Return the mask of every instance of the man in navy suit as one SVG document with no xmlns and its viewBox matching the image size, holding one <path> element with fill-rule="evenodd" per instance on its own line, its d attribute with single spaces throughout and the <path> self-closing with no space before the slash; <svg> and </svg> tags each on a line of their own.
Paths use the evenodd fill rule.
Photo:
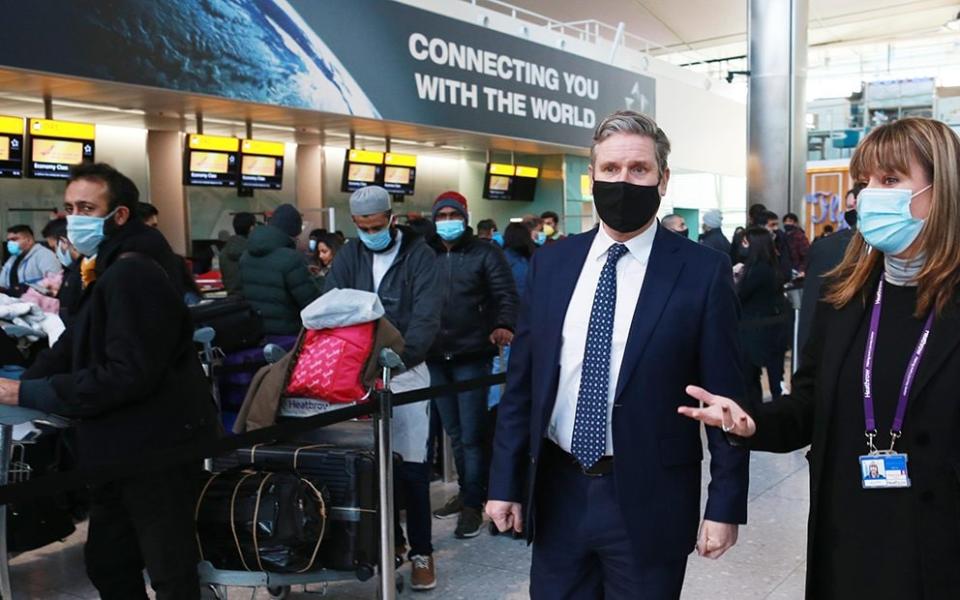
<svg viewBox="0 0 960 600">
<path fill-rule="evenodd" d="M 720 429 L 706 428 L 711 454 L 709 496 L 699 533 L 702 444 L 698 424 L 677 414 L 677 407 L 695 402 L 684 391 L 690 383 L 721 390 L 732 398 L 744 398 L 737 342 L 738 307 L 728 257 L 664 230 L 655 217 L 669 179 L 669 139 L 650 117 L 626 110 L 607 117 L 595 130 L 590 166 L 596 210 L 602 222 L 597 229 L 540 249 L 532 261 L 509 366 L 506 393 L 500 404 L 486 511 L 500 530 L 524 531 L 532 544 L 531 593 L 532 599 L 674 599 L 680 596 L 688 554 L 696 547 L 702 556 L 717 558 L 736 543 L 738 526 L 746 521 L 748 452 L 730 445 Z"/>
</svg>

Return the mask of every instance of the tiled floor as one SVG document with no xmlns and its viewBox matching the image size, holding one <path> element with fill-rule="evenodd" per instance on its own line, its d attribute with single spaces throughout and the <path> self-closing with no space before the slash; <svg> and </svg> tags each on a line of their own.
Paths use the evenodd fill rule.
<svg viewBox="0 0 960 600">
<path fill-rule="evenodd" d="M 801 452 L 787 455 L 753 454 L 751 469 L 750 524 L 742 529 L 738 545 L 718 561 L 710 561 L 694 556 L 690 558 L 683 600 L 799 600 L 803 597 L 805 526 L 808 505 L 807 468 Z M 446 600 L 517 600 L 527 598 L 530 552 L 524 542 L 484 534 L 471 540 L 463 541 L 453 539 L 455 520 L 439 521 L 434 520 L 434 535 L 439 582 L 437 589 L 427 593 L 404 592 L 401 597 Z M 96 599 L 97 594 L 84 575 L 82 552 L 83 530 L 62 544 L 58 544 L 14 558 L 11 565 L 16 600 L 29 599 L 57 600 Z M 374 581 L 331 584 L 324 597 L 342 599 L 371 599 L 376 597 Z M 230 600 L 270 598 L 262 589 L 253 597 L 249 589 L 230 589 Z M 452 488 L 437 483 L 434 490 L 434 505 L 440 505 Z M 290 598 L 314 598 L 318 596 L 294 592 Z M 400 570 L 407 577 L 409 566 Z"/>
</svg>

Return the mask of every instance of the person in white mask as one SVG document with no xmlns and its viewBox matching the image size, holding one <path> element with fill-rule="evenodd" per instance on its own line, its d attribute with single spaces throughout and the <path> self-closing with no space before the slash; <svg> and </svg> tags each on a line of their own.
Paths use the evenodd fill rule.
<svg viewBox="0 0 960 600">
<path fill-rule="evenodd" d="M 798 370 L 792 381 L 792 394 L 748 413 L 731 400 L 693 386 L 687 392 L 703 404 L 703 408 L 681 407 L 680 414 L 720 427 L 752 449 L 787 453 L 810 445 L 810 508 L 808 538 L 807 598 L 922 598 L 929 600 L 960 598 L 960 581 L 954 573 L 960 558 L 960 404 L 957 400 L 960 372 L 960 137 L 942 122 L 910 117 L 876 128 L 865 138 L 851 159 L 850 174 L 866 186 L 858 196 L 858 226 L 842 263 L 828 274 Z"/>
</svg>

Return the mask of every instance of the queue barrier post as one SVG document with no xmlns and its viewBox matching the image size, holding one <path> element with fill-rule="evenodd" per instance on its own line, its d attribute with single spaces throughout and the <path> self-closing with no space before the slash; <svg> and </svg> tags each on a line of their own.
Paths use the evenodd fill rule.
<svg viewBox="0 0 960 600">
<path fill-rule="evenodd" d="M 393 453 L 391 435 L 391 426 L 393 403 L 393 394 L 390 388 L 392 371 L 403 366 L 401 359 L 393 350 L 386 348 L 380 354 L 379 363 L 382 368 L 383 389 L 377 393 L 379 403 L 378 410 L 375 414 L 379 485 L 380 566 L 380 599 L 385 600 L 396 600 L 396 584 L 395 561 L 394 511 Z"/>
</svg>

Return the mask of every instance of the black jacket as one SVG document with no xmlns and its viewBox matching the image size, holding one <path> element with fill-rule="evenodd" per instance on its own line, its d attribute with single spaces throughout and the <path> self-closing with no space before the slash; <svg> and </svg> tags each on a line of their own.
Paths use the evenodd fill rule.
<svg viewBox="0 0 960 600">
<path fill-rule="evenodd" d="M 856 230 L 845 229 L 824 238 L 818 239 L 812 244 L 808 256 L 808 263 L 804 281 L 798 330 L 799 348 L 803 348 L 809 335 L 817 301 L 822 295 L 822 282 L 824 275 L 839 265 Z"/>
<path fill-rule="evenodd" d="M 920 564 L 903 565 L 905 569 L 919 569 L 922 574 L 923 597 L 930 599 L 960 598 L 960 581 L 955 574 L 960 555 L 960 512 L 960 403 L 956 400 L 960 384 L 960 298 L 959 294 L 948 312 L 936 319 L 917 373 L 908 406 L 903 441 L 898 447 L 909 453 L 909 468 L 916 500 L 913 514 L 889 516 L 915 521 L 917 540 L 890 539 L 880 523 L 874 533 L 877 552 L 895 553 L 903 543 L 919 543 L 921 548 Z M 746 443 L 755 451 L 790 452 L 809 446 L 810 478 L 810 508 L 807 545 L 808 561 L 817 553 L 833 547 L 836 542 L 818 528 L 818 508 L 823 500 L 820 495 L 825 464 L 836 459 L 827 442 L 838 402 L 862 402 L 862 398 L 838 397 L 837 390 L 847 354 L 863 355 L 864 345 L 854 343 L 863 320 L 869 318 L 868 307 L 880 276 L 879 269 L 865 288 L 871 292 L 838 310 L 823 302 L 817 304 L 809 341 L 804 348 L 799 369 L 792 379 L 792 393 L 756 409 L 757 434 Z M 807 568 L 807 597 L 814 600 L 812 592 L 821 575 L 812 568 Z M 855 568 L 845 568 L 840 556 L 837 572 L 855 576 Z M 851 463 L 851 477 L 856 477 L 856 466 Z M 894 493 L 890 491 L 872 491 L 865 494 Z"/>
<path fill-rule="evenodd" d="M 239 292 L 241 286 L 240 269 L 240 259 L 247 248 L 248 240 L 246 236 L 234 235 L 227 242 L 221 251 L 219 261 L 223 284 L 226 291 L 230 294 L 235 294 Z"/>
<path fill-rule="evenodd" d="M 405 348 L 401 358 L 407 367 L 413 367 L 424 361 L 439 329 L 442 307 L 442 298 L 439 288 L 435 254 L 420 236 L 407 227 L 397 227 L 403 233 L 398 255 L 384 276 L 377 292 L 384 307 L 387 318 L 404 336 Z M 372 267 L 374 254 L 361 241 L 352 241 L 344 246 L 336 255 L 331 268 L 324 281 L 324 291 L 340 288 L 374 292 Z"/>
<path fill-rule="evenodd" d="M 56 297 L 60 301 L 59 315 L 66 326 L 69 327 L 79 311 L 81 301 L 83 292 L 82 285 L 82 280 L 80 272 L 80 264 L 79 259 L 63 270 L 61 286 Z"/>
<path fill-rule="evenodd" d="M 751 267 L 747 267 L 743 279 L 738 286 L 737 290 L 741 305 L 742 322 L 747 323 L 753 320 L 765 319 L 783 314 L 785 308 L 782 281 L 776 268 L 769 264 L 759 262 Z"/>
<path fill-rule="evenodd" d="M 711 229 L 711 230 L 699 236 L 699 242 L 703 245 L 718 251 L 727 255 L 729 255 L 731 251 L 731 243 L 725 237 L 721 229 Z"/>
<path fill-rule="evenodd" d="M 296 250 L 295 243 L 286 233 L 270 225 L 254 228 L 248 239 L 247 248 L 240 260 L 241 295 L 262 315 L 265 333 L 269 335 L 296 335 L 302 327 L 300 311 L 320 295 L 320 289 L 310 274 L 303 254 Z"/>
<path fill-rule="evenodd" d="M 764 366 L 783 358 L 782 331 L 788 317 L 780 275 L 774 266 L 764 263 L 757 263 L 746 272 L 738 287 L 738 296 L 740 300 L 742 317 L 739 329 L 740 333 L 741 347 L 745 357 L 755 366 Z"/>
<path fill-rule="evenodd" d="M 466 360 L 491 357 L 496 354 L 496 347 L 488 339 L 494 329 L 501 328 L 515 331 L 518 303 L 517 287 L 510 267 L 501 249 L 494 244 L 478 240 L 469 228 L 449 251 L 438 235 L 429 242 L 438 256 L 437 263 L 444 302 L 440 329 L 428 357 L 433 360 Z"/>
<path fill-rule="evenodd" d="M 24 373 L 19 397 L 20 405 L 77 419 L 78 451 L 80 465 L 88 466 L 135 460 L 137 456 L 217 434 L 217 415 L 192 339 L 193 329 L 189 314 L 174 280 L 158 264 L 174 265 L 177 259 L 160 233 L 137 222 L 128 224 L 102 243 L 96 263 L 96 280 L 84 290 L 76 320 L 51 349 L 41 354 L 33 366 Z"/>
</svg>

